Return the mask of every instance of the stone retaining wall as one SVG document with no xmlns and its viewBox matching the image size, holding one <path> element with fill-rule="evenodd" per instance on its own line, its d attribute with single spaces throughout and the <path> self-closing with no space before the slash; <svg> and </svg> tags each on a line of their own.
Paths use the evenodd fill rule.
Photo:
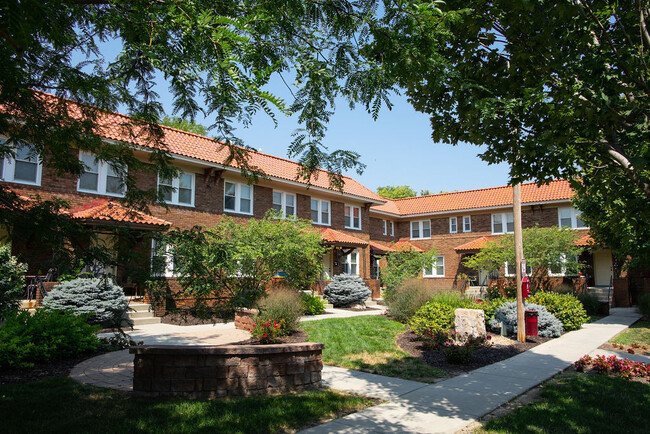
<svg viewBox="0 0 650 434">
<path fill-rule="evenodd" d="M 240 309 L 235 312 L 234 326 L 238 329 L 242 330 L 251 331 L 254 323 L 254 319 L 260 311 L 257 309 Z"/>
<path fill-rule="evenodd" d="M 278 394 L 291 391 L 299 391 L 321 387 L 322 356 L 323 343 L 294 343 L 292 344 L 257 345 L 191 346 L 171 346 L 157 345 L 130 347 L 130 353 L 135 354 L 133 388 L 135 396 L 152 397 L 182 396 L 189 398 L 213 398 L 222 397 Z"/>
</svg>

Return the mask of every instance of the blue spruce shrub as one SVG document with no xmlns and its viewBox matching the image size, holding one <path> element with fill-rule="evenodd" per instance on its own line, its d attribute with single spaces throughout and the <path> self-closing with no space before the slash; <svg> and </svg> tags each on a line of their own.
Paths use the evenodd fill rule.
<svg viewBox="0 0 650 434">
<path fill-rule="evenodd" d="M 19 300 L 23 292 L 25 280 L 25 274 L 27 269 L 27 265 L 18 262 L 16 258 L 11 255 L 11 251 L 9 245 L 0 246 L 0 322 L 4 320 L 11 312 L 17 310 L 19 306 Z"/>
<path fill-rule="evenodd" d="M 368 299 L 371 293 L 370 289 L 364 284 L 362 278 L 357 276 L 341 274 L 333 277 L 330 283 L 324 290 L 324 297 L 335 307 L 347 307 L 363 303 Z"/>
<path fill-rule="evenodd" d="M 525 303 L 526 310 L 534 310 L 538 312 L 538 327 L 539 335 L 543 337 L 559 337 L 563 331 L 563 327 L 561 322 L 543 306 L 531 303 Z M 508 333 L 517 333 L 517 302 L 508 302 L 499 307 L 489 325 L 494 330 L 499 330 L 501 322 L 506 325 Z"/>
<path fill-rule="evenodd" d="M 44 298 L 43 307 L 50 310 L 69 310 L 76 316 L 89 315 L 88 323 L 99 324 L 106 327 L 118 327 L 124 314 L 128 309 L 128 301 L 124 294 L 123 289 L 108 278 L 78 278 L 60 284 Z"/>
</svg>

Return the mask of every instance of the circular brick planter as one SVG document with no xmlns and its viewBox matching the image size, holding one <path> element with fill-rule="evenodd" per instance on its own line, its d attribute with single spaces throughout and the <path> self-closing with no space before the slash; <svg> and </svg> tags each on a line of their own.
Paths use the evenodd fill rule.
<svg viewBox="0 0 650 434">
<path fill-rule="evenodd" d="M 190 398 L 211 398 L 235 396 L 270 395 L 321 387 L 322 355 L 323 343 L 292 343 L 290 344 L 256 345 L 192 346 L 175 346 L 155 345 L 130 347 L 130 353 L 135 354 L 133 388 L 134 394 L 138 396 L 155 397 L 183 396 Z"/>
</svg>

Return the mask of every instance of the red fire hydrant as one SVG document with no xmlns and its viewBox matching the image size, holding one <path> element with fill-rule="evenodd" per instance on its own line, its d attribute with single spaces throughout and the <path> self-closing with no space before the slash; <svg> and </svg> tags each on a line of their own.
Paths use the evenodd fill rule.
<svg viewBox="0 0 650 434">
<path fill-rule="evenodd" d="M 523 277 L 522 282 L 522 295 L 523 299 L 529 298 L 531 294 L 530 287 L 530 282 L 528 277 Z"/>
<path fill-rule="evenodd" d="M 525 310 L 525 328 L 527 336 L 538 336 L 538 312 L 533 310 Z"/>
</svg>

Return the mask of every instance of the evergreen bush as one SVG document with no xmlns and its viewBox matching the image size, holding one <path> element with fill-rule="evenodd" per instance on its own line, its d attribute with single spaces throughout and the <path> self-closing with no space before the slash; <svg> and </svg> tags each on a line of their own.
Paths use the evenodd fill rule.
<svg viewBox="0 0 650 434">
<path fill-rule="evenodd" d="M 88 323 L 93 324 L 100 324 L 105 327 L 119 327 L 123 316 L 128 309 L 128 301 L 124 294 L 123 289 L 108 278 L 78 278 L 60 284 L 46 296 L 43 302 L 43 308 L 51 310 L 71 310 L 76 316 L 88 315 Z"/>
<path fill-rule="evenodd" d="M 562 323 L 564 330 L 568 331 L 577 330 L 581 328 L 583 324 L 587 322 L 588 316 L 582 303 L 574 296 L 568 293 L 544 292 L 539 292 L 528 299 L 529 302 L 542 305 Z"/>
<path fill-rule="evenodd" d="M 534 310 L 538 312 L 538 331 L 540 336 L 545 337 L 559 337 L 563 330 L 562 323 L 543 306 L 532 303 L 525 303 L 526 310 Z M 493 318 L 490 322 L 490 327 L 494 330 L 499 330 L 502 323 L 506 325 L 508 334 L 517 333 L 517 302 L 508 302 L 498 308 Z"/>
<path fill-rule="evenodd" d="M 324 290 L 324 295 L 331 304 L 335 307 L 349 307 L 355 305 L 364 303 L 370 297 L 371 293 L 370 289 L 364 284 L 361 277 L 351 275 L 341 274 L 333 277 L 331 281 Z"/>
<path fill-rule="evenodd" d="M 0 323 L 13 311 L 17 310 L 19 306 L 20 300 L 25 284 L 25 274 L 27 269 L 27 265 L 18 262 L 16 258 L 11 255 L 11 251 L 9 245 L 4 245 L 0 247 Z"/>
<path fill-rule="evenodd" d="M 426 302 L 413 316 L 408 323 L 409 327 L 418 337 L 423 338 L 444 332 L 448 332 L 454 325 L 455 315 L 455 308 L 447 304 L 432 302 Z"/>
</svg>

